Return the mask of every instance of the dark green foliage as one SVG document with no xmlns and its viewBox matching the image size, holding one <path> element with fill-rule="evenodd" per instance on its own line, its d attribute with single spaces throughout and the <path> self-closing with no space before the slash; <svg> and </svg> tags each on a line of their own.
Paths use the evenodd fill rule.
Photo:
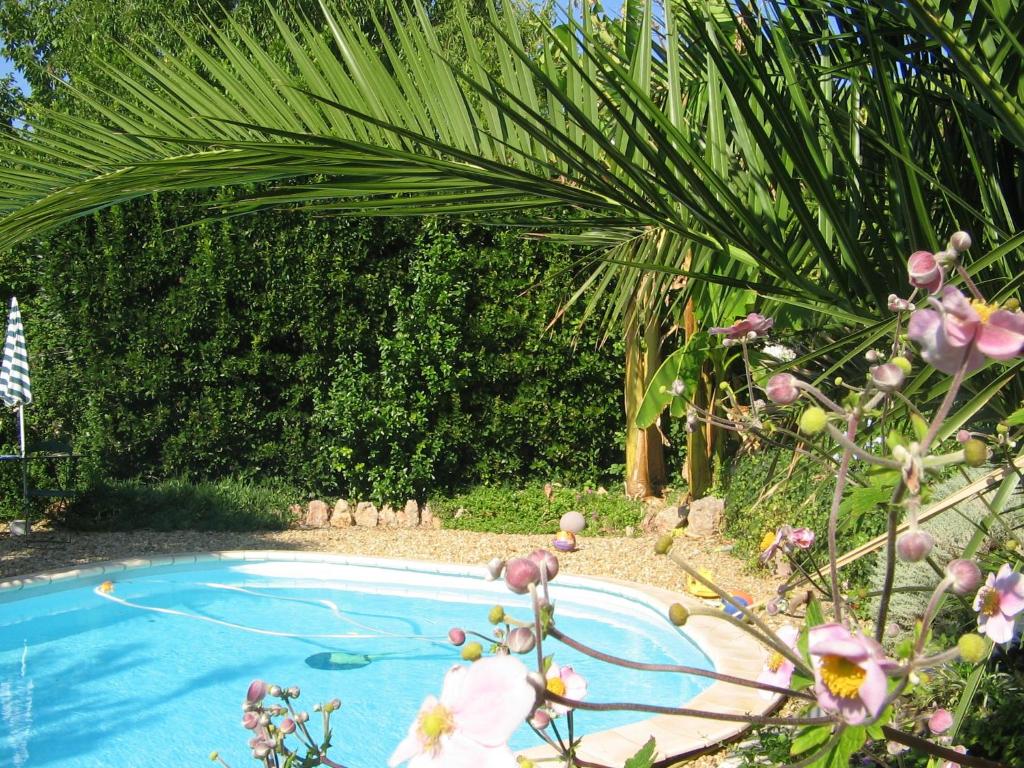
<svg viewBox="0 0 1024 768">
<path fill-rule="evenodd" d="M 129 530 L 133 529 L 170 530 L 230 530 L 241 531 L 286 529 L 292 521 L 289 506 L 302 498 L 295 489 L 278 483 L 256 483 L 227 479 L 216 482 L 193 483 L 175 479 L 157 483 L 120 482 L 95 486 L 57 514 L 56 519 L 65 526 L 77 530 Z"/>
<path fill-rule="evenodd" d="M 572 509 L 583 513 L 587 520 L 587 526 L 581 535 L 597 535 L 603 533 L 622 533 L 626 527 L 639 525 L 644 512 L 643 503 L 629 500 L 619 493 L 598 493 L 593 489 L 577 490 L 556 486 L 550 501 L 545 496 L 543 484 L 535 484 L 516 490 L 505 486 L 480 486 L 455 496 L 430 499 L 432 512 L 442 519 L 445 528 L 504 533 L 557 533 L 561 516 Z"/>
<path fill-rule="evenodd" d="M 424 221 L 320 219 L 296 213 L 213 220 L 180 229 L 201 196 L 179 195 L 140 200 L 82 220 L 5 264 L 0 283 L 22 303 L 36 400 L 27 413 L 32 438 L 73 437 L 86 480 L 275 477 L 311 492 L 395 501 L 478 481 L 505 482 L 528 476 L 571 482 L 597 482 L 621 459 L 619 350 L 613 345 L 597 349 L 597 334 L 564 324 L 547 333 L 545 325 L 564 296 L 570 256 L 565 250 L 467 226 Z"/>
</svg>

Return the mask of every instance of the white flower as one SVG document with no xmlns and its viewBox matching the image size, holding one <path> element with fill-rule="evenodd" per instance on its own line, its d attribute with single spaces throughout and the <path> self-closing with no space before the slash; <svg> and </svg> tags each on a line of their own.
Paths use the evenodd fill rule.
<svg viewBox="0 0 1024 768">
<path fill-rule="evenodd" d="M 796 355 L 795 351 L 785 346 L 776 344 L 766 345 L 763 349 L 764 354 L 780 362 L 789 362 L 795 359 Z"/>
</svg>

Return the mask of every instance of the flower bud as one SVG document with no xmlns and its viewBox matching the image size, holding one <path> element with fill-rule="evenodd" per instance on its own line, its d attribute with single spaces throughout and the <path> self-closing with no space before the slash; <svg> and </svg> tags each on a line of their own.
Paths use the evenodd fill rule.
<svg viewBox="0 0 1024 768">
<path fill-rule="evenodd" d="M 448 633 L 448 638 L 451 643 L 456 646 L 461 646 L 466 640 L 466 632 L 460 628 L 455 627 L 450 629 Z"/>
<path fill-rule="evenodd" d="M 331 709 L 331 711 L 335 711 L 339 710 L 341 706 L 341 702 L 339 698 L 334 698 L 327 704 Z"/>
<path fill-rule="evenodd" d="M 969 633 L 960 637 L 957 644 L 958 651 L 962 660 L 966 662 L 975 664 L 983 661 L 987 658 L 990 649 L 984 638 L 975 633 Z"/>
<path fill-rule="evenodd" d="M 271 719 L 268 713 L 265 712 L 259 715 L 259 724 L 265 726 L 269 725 Z"/>
<path fill-rule="evenodd" d="M 969 234 L 964 231 L 957 231 L 950 237 L 948 245 L 949 248 L 958 252 L 962 252 L 970 249 L 972 245 L 972 240 Z"/>
<path fill-rule="evenodd" d="M 934 545 L 934 538 L 925 531 L 919 529 L 909 531 L 900 536 L 896 545 L 897 553 L 900 559 L 906 562 L 918 562 L 924 559 L 930 552 Z"/>
<path fill-rule="evenodd" d="M 518 627 L 510 631 L 506 641 L 507 648 L 513 653 L 521 654 L 530 652 L 536 646 L 536 641 L 534 633 L 532 629 L 528 627 Z"/>
<path fill-rule="evenodd" d="M 212 751 L 209 756 L 209 760 L 215 762 L 219 760 L 219 753 L 216 751 Z"/>
<path fill-rule="evenodd" d="M 284 734 L 289 734 L 293 733 L 296 729 L 296 725 L 295 721 L 290 718 L 286 718 L 281 721 L 279 726 L 279 730 Z"/>
<path fill-rule="evenodd" d="M 961 444 L 968 442 L 971 438 L 971 434 L 968 430 L 964 429 L 960 429 L 956 434 L 956 440 Z"/>
<path fill-rule="evenodd" d="M 798 380 L 792 375 L 788 373 L 780 373 L 771 377 L 767 383 L 765 391 L 769 399 L 773 402 L 782 405 L 787 405 L 793 403 L 799 398 L 800 392 L 796 385 Z"/>
<path fill-rule="evenodd" d="M 689 612 L 685 607 L 678 603 L 673 603 L 669 608 L 668 616 L 671 622 L 677 626 L 682 626 L 686 624 L 689 616 Z"/>
<path fill-rule="evenodd" d="M 978 589 L 982 576 L 980 568 L 973 560 L 961 559 L 956 559 L 949 562 L 946 567 L 946 572 L 952 580 L 952 590 L 955 594 L 964 595 L 971 593 Z"/>
<path fill-rule="evenodd" d="M 241 723 L 243 727 L 250 730 L 254 730 L 259 724 L 260 717 L 258 713 L 250 711 L 243 714 Z"/>
<path fill-rule="evenodd" d="M 500 623 L 504 620 L 505 614 L 504 608 L 500 605 L 495 605 L 490 610 L 488 616 L 488 620 L 492 625 L 496 625 Z"/>
<path fill-rule="evenodd" d="M 267 691 L 271 697 L 281 697 L 282 689 L 277 685 L 270 685 Z"/>
<path fill-rule="evenodd" d="M 296 722 L 300 723 L 304 723 L 308 721 L 309 717 L 309 713 L 305 711 L 301 711 L 296 714 L 295 718 Z"/>
<path fill-rule="evenodd" d="M 461 659 L 468 661 L 475 661 L 481 658 L 483 649 L 480 643 L 476 642 L 468 642 L 463 648 L 461 654 Z"/>
<path fill-rule="evenodd" d="M 492 581 L 500 577 L 505 567 L 505 561 L 499 557 L 495 557 L 488 562 L 486 566 L 488 573 L 487 580 Z"/>
<path fill-rule="evenodd" d="M 944 278 L 943 272 L 935 255 L 927 251 L 917 251 L 910 256 L 907 263 L 909 283 L 915 287 L 926 289 L 932 294 L 941 288 Z"/>
<path fill-rule="evenodd" d="M 252 756 L 256 759 L 262 759 L 267 757 L 270 753 L 270 748 L 264 744 L 259 744 L 252 748 Z"/>
<path fill-rule="evenodd" d="M 532 561 L 526 558 L 519 557 L 507 561 L 505 569 L 505 579 L 507 587 L 512 591 L 518 594 L 524 594 L 528 592 L 531 585 L 537 584 L 541 578 L 538 566 Z"/>
<path fill-rule="evenodd" d="M 533 714 L 529 721 L 531 725 L 539 730 L 542 730 L 550 724 L 551 718 L 548 713 L 541 709 L 537 709 Z"/>
<path fill-rule="evenodd" d="M 545 567 L 546 578 L 549 582 L 557 576 L 559 569 L 559 562 L 556 556 L 546 549 L 537 548 L 527 556 L 529 560 L 536 564 L 538 568 Z"/>
<path fill-rule="evenodd" d="M 301 692 L 299 686 L 293 686 L 287 689 L 288 694 L 289 698 L 296 698 L 300 697 Z"/>
<path fill-rule="evenodd" d="M 908 358 L 904 356 L 896 356 L 890 359 L 889 363 L 898 366 L 905 376 L 910 374 L 913 370 L 913 366 Z"/>
<path fill-rule="evenodd" d="M 668 534 L 664 534 L 658 538 L 655 544 L 655 553 L 659 555 L 664 555 L 669 552 L 674 542 L 674 538 Z"/>
<path fill-rule="evenodd" d="M 775 616 L 779 614 L 781 610 L 781 605 L 778 598 L 772 598 L 765 603 L 765 612 L 770 616 Z"/>
<path fill-rule="evenodd" d="M 891 294 L 888 296 L 887 305 L 889 310 L 893 312 L 909 311 L 913 311 L 916 309 L 916 305 L 909 301 L 901 298 L 895 294 Z"/>
<path fill-rule="evenodd" d="M 261 680 L 252 680 L 249 686 L 246 696 L 246 701 L 250 703 L 257 703 L 263 699 L 267 693 L 267 685 Z"/>
<path fill-rule="evenodd" d="M 980 467 L 988 461 L 989 455 L 988 447 L 980 440 L 976 438 L 971 438 L 964 443 L 963 447 L 965 462 L 968 466 L 975 467 Z"/>
<path fill-rule="evenodd" d="M 804 411 L 799 420 L 799 428 L 802 433 L 810 435 L 817 434 L 825 428 L 827 421 L 827 416 L 824 410 L 818 406 L 811 406 Z"/>
<path fill-rule="evenodd" d="M 928 727 L 932 734 L 941 734 L 948 730 L 953 724 L 953 716 L 949 711 L 943 708 L 939 708 L 930 716 L 927 722 Z"/>
<path fill-rule="evenodd" d="M 905 380 L 905 375 L 901 367 L 893 363 L 886 363 L 876 366 L 872 366 L 869 370 L 872 382 L 877 389 L 883 392 L 893 392 L 899 390 L 902 386 Z"/>
<path fill-rule="evenodd" d="M 685 383 L 680 379 L 675 379 L 672 383 L 669 390 L 672 395 L 677 397 L 682 395 L 685 391 Z"/>
</svg>

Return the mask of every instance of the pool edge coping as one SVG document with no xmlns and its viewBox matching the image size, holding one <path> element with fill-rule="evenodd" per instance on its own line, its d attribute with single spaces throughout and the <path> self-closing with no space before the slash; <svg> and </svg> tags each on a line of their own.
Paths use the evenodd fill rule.
<svg viewBox="0 0 1024 768">
<path fill-rule="evenodd" d="M 287 550 L 225 550 L 136 557 L 101 561 L 70 568 L 44 570 L 0 580 L 0 599 L 17 599 L 13 593 L 51 586 L 70 587 L 71 582 L 122 573 L 128 570 L 228 561 L 299 561 L 372 566 L 404 564 L 407 570 L 424 570 L 438 574 L 469 576 L 486 573 L 484 566 L 402 558 L 385 558 L 316 551 Z M 621 765 L 640 750 L 652 736 L 657 740 L 656 762 L 663 763 L 706 751 L 712 746 L 736 738 L 750 729 L 750 724 L 674 715 L 659 715 L 585 736 L 576 755 L 582 759 L 600 764 Z M 748 634 L 726 622 L 707 616 L 690 616 L 683 630 L 719 673 L 755 680 L 763 664 L 763 650 Z M 766 698 L 756 689 L 715 680 L 710 686 L 679 706 L 726 714 L 764 715 L 781 705 L 781 696 Z M 560 580 L 568 584 L 594 582 L 610 586 L 626 599 L 637 597 L 621 590 L 641 594 L 648 606 L 667 612 L 669 605 L 674 602 L 704 607 L 700 600 L 668 590 L 622 579 L 565 573 Z M 552 748 L 542 745 L 516 753 L 535 760 L 554 757 Z"/>
</svg>

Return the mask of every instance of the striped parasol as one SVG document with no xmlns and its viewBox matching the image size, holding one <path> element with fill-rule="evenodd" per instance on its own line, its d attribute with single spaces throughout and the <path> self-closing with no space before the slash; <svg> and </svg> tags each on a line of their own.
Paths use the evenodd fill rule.
<svg viewBox="0 0 1024 768">
<path fill-rule="evenodd" d="M 12 408 L 29 404 L 32 400 L 31 385 L 29 373 L 27 350 L 19 307 L 16 298 L 12 298 L 7 327 L 7 331 L 2 363 L 0 370 L 0 395 L 5 405 Z"/>
</svg>

